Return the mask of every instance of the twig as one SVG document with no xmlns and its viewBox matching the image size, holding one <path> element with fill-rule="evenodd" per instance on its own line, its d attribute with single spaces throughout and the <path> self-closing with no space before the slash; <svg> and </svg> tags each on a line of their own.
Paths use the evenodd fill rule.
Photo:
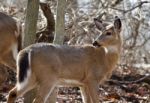
<svg viewBox="0 0 150 103">
<path fill-rule="evenodd" d="M 146 74 L 148 75 L 145 75 L 141 78 L 137 80 L 133 81 L 121 81 L 111 79 L 107 81 L 110 83 L 117 84 L 119 85 L 122 84 L 131 84 L 135 83 L 146 82 L 150 84 L 150 74 Z M 146 80 L 146 81 L 145 82 L 145 80 Z"/>
<path fill-rule="evenodd" d="M 142 6 L 142 5 L 146 3 L 150 3 L 149 1 L 141 1 L 143 2 L 138 2 L 140 3 L 136 6 L 130 9 L 126 10 L 116 8 L 110 7 L 109 8 L 119 11 L 125 13 L 129 12 L 137 8 Z"/>
</svg>

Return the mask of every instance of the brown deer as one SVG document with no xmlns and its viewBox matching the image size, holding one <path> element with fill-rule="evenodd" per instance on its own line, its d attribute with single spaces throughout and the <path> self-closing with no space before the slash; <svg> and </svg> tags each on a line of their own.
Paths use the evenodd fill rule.
<svg viewBox="0 0 150 103">
<path fill-rule="evenodd" d="M 19 24 L 11 17 L 1 12 L 0 13 L 0 63 L 3 64 L 4 64 L 12 69 L 14 70 L 12 71 L 16 71 L 16 59 L 18 52 L 21 48 L 21 29 Z"/>
<path fill-rule="evenodd" d="M 102 34 L 94 41 L 93 45 L 77 46 L 57 45 L 45 43 L 40 43 L 34 44 L 24 49 L 18 54 L 17 61 L 17 84 L 9 93 L 7 103 L 13 103 L 17 97 L 22 96 L 28 91 L 38 86 L 38 91 L 34 103 L 43 103 L 47 102 L 47 99 L 51 94 L 55 86 L 63 85 L 67 84 L 68 85 L 77 86 L 81 88 L 81 92 L 83 97 L 83 101 L 86 103 L 99 103 L 98 90 L 98 86 L 103 80 L 109 76 L 114 68 L 118 61 L 121 48 L 121 39 L 120 35 L 121 29 L 121 22 L 117 16 L 114 21 L 113 25 L 109 25 L 105 27 L 103 26 L 102 22 L 96 19 L 94 20 L 98 28 L 102 30 Z"/>
</svg>

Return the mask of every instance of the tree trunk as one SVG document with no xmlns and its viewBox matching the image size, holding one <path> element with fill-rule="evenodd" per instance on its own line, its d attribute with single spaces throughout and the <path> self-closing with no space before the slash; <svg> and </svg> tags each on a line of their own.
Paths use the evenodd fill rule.
<svg viewBox="0 0 150 103">
<path fill-rule="evenodd" d="M 29 45 L 34 43 L 36 34 L 36 30 L 37 26 L 36 27 L 37 23 L 38 16 L 39 6 L 39 0 L 28 0 L 27 8 L 26 13 L 25 28 L 24 35 L 25 33 L 23 40 L 24 40 L 23 43 L 23 47 L 25 47 L 29 46 Z"/>
<path fill-rule="evenodd" d="M 43 30 L 40 31 L 36 33 L 36 42 L 47 42 L 52 43 L 54 38 L 55 25 L 55 21 L 53 13 L 52 14 L 51 9 L 47 3 L 40 3 L 41 10 L 42 10 L 45 17 L 47 21 L 47 27 Z"/>
<path fill-rule="evenodd" d="M 55 35 L 53 43 L 56 44 L 63 44 L 65 31 L 65 12 L 66 4 L 66 0 L 58 0 L 57 3 L 57 9 L 56 18 L 55 31 Z"/>
<path fill-rule="evenodd" d="M 65 30 L 65 12 L 66 4 L 66 0 L 58 0 L 57 3 L 57 9 L 56 18 L 55 31 L 55 35 L 53 43 L 55 44 L 59 44 L 62 45 L 64 40 Z M 56 86 L 48 99 L 47 103 L 56 103 L 56 101 L 58 89 Z"/>
<path fill-rule="evenodd" d="M 35 40 L 36 31 L 37 25 L 36 27 L 37 23 L 38 16 L 39 6 L 39 0 L 28 0 L 27 7 L 26 15 L 25 28 L 24 35 L 25 33 L 23 40 L 24 40 L 23 42 L 23 46 L 24 48 L 30 45 L 31 44 L 33 44 Z M 25 99 L 24 103 L 31 103 L 33 100 L 35 96 L 36 92 L 35 88 L 34 90 L 31 91 L 25 95 Z"/>
</svg>

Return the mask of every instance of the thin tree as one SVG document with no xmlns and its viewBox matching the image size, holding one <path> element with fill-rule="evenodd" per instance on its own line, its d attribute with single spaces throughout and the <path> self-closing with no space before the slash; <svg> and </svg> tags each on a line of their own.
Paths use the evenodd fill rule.
<svg viewBox="0 0 150 103">
<path fill-rule="evenodd" d="M 28 0 L 26 13 L 25 28 L 24 35 L 25 33 L 23 40 L 23 46 L 24 48 L 34 43 L 35 39 L 36 32 L 37 26 L 36 27 L 37 23 L 38 16 L 39 6 L 39 0 Z M 25 101 L 23 102 L 27 103 L 31 103 L 32 102 L 34 97 L 35 97 L 36 90 L 34 90 L 30 92 L 25 95 Z"/>
<path fill-rule="evenodd" d="M 55 34 L 53 43 L 56 44 L 58 44 L 63 45 L 65 32 L 65 12 L 66 4 L 66 0 L 58 0 L 57 3 L 57 10 L 56 17 L 55 30 Z M 53 91 L 49 98 L 48 97 L 48 102 L 51 103 L 55 103 L 56 101 L 58 89 L 57 86 Z"/>
<path fill-rule="evenodd" d="M 25 33 L 23 40 L 23 47 L 25 47 L 29 46 L 29 45 L 34 43 L 35 39 L 37 26 L 36 27 L 37 23 L 38 16 L 39 6 L 39 0 L 28 0 L 26 14 L 25 26 L 24 35 Z"/>
<path fill-rule="evenodd" d="M 66 4 L 66 0 L 58 0 L 57 3 L 57 8 L 56 19 L 55 30 L 55 34 L 53 43 L 56 44 L 63 44 L 65 32 L 65 12 Z"/>
<path fill-rule="evenodd" d="M 37 0 L 33 0 L 32 2 L 29 0 L 28 0 L 27 13 L 25 30 L 24 47 L 34 43 L 34 39 L 36 30 L 36 25 L 38 13 L 39 1 Z M 64 38 L 65 31 L 64 33 L 65 27 L 65 13 L 66 1 L 64 0 L 58 0 L 57 3 L 56 24 L 55 29 L 55 33 L 54 42 L 52 43 L 59 44 L 63 44 Z M 35 96 L 36 90 L 34 90 L 30 92 L 25 96 L 25 103 L 31 103 L 33 99 Z M 33 9 L 33 5 L 35 6 Z M 33 15 L 34 13 L 34 17 Z"/>
</svg>

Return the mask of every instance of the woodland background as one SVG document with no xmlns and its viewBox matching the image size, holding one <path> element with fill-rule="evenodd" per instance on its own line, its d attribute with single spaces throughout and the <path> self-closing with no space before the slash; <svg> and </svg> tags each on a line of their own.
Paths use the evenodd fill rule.
<svg viewBox="0 0 150 103">
<path fill-rule="evenodd" d="M 65 44 L 69 43 L 74 45 L 77 44 L 81 45 L 90 43 L 101 33 L 96 28 L 93 21 L 93 18 L 99 18 L 107 22 L 112 22 L 116 15 L 120 17 L 122 21 L 123 28 L 122 32 L 123 44 L 120 61 L 110 80 L 106 81 L 105 85 L 100 85 L 99 90 L 100 101 L 110 103 L 125 103 L 129 102 L 134 103 L 150 103 L 150 1 L 148 0 L 67 0 L 67 5 L 65 9 L 65 30 L 64 34 L 65 36 L 63 40 Z M 36 38 L 35 36 L 35 42 L 52 42 L 55 31 L 55 23 L 57 4 L 57 0 L 47 0 L 41 1 L 39 13 L 38 18 Z M 22 24 L 23 29 L 25 24 L 25 19 L 27 0 L 0 0 L 0 11 L 5 13 L 13 17 Z M 15 74 L 8 69 L 6 72 L 3 68 L 8 68 L 1 65 L 0 68 L 0 75 L 4 80 L 0 87 L 0 102 L 5 102 L 6 100 L 5 96 L 7 95 L 9 89 L 13 87 L 15 83 Z M 62 87 L 64 88 L 60 88 L 57 98 L 59 103 L 82 103 L 80 92 L 77 87 L 71 88 Z"/>
</svg>

